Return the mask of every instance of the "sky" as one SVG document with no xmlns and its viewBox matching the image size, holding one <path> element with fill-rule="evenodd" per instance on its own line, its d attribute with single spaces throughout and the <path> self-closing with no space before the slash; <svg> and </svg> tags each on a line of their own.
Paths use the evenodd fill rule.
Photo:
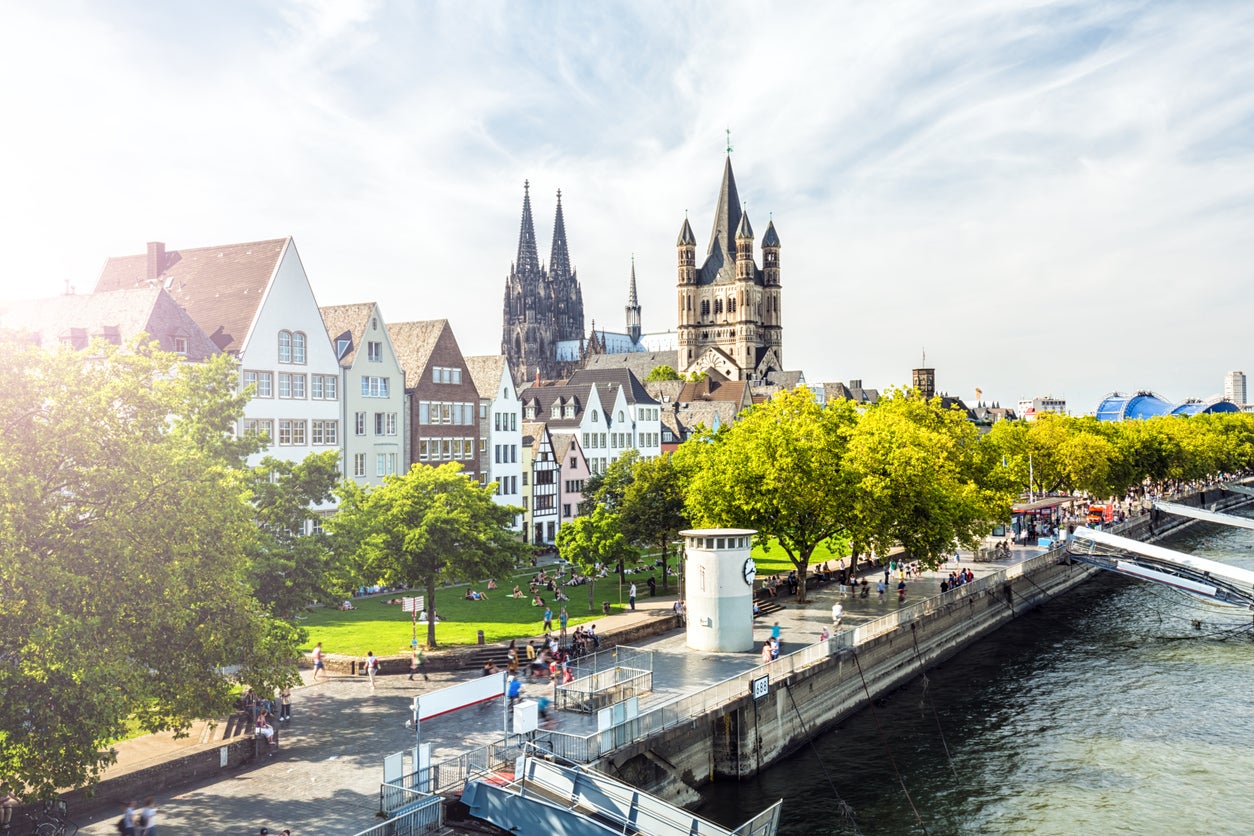
<svg viewBox="0 0 1254 836">
<path fill-rule="evenodd" d="M 873 389 L 906 384 L 925 356 L 942 392 L 1007 405 L 1035 396 L 1063 396 L 1073 414 L 1091 413 L 1107 392 L 1151 389 L 1174 401 L 1219 394 L 1228 370 L 1254 371 L 1254 4 L 1247 2 L 749 2 L 506 2 L 394 3 L 347 0 L 270 2 L 0 2 L 0 227 L 6 242 L 0 299 L 91 292 L 106 257 L 143 252 L 149 240 L 180 248 L 293 236 L 320 305 L 378 301 L 387 321 L 449 318 L 465 354 L 499 353 L 504 282 L 516 253 L 524 181 L 529 179 L 542 260 L 548 258 L 557 189 L 561 189 L 571 257 L 583 287 L 586 323 L 621 331 L 632 257 L 646 332 L 675 329 L 676 238 L 686 213 L 705 252 L 729 134 L 738 189 L 758 235 L 773 217 L 781 240 L 785 367 L 803 370 L 809 383 L 858 379 Z"/>
</svg>

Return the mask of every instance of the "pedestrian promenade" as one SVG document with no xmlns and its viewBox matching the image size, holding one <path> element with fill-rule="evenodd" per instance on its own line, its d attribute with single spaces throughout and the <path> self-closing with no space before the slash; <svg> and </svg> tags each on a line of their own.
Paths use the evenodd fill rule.
<svg viewBox="0 0 1254 836">
<path fill-rule="evenodd" d="M 264 825 L 273 833 L 291 827 L 293 834 L 354 833 L 370 825 L 377 810 L 383 757 L 413 747 L 416 734 L 404 724 L 411 717 L 413 696 L 478 676 L 478 670 L 429 673 L 430 679 L 410 681 L 405 674 L 381 676 L 373 691 L 363 676 L 335 675 L 311 684 L 311 671 L 303 671 L 304 685 L 293 690 L 292 721 L 281 725 L 279 752 L 173 793 L 158 795 L 159 829 L 165 832 L 255 834 Z M 758 649 L 741 653 L 713 653 L 688 649 L 682 629 L 636 645 L 654 652 L 654 689 L 639 700 L 643 710 L 751 669 L 760 663 Z M 823 627 L 831 628 L 831 607 L 839 595 L 833 582 L 810 592 L 804 607 L 786 595 L 777 599 L 784 609 L 754 620 L 755 647 L 759 649 L 778 620 L 784 655 L 818 641 Z M 433 759 L 444 759 L 501 738 L 504 714 L 500 700 L 422 722 L 422 740 L 433 745 Z M 118 744 L 118 762 L 105 776 L 151 766 L 218 743 L 206 740 L 208 725 L 195 727 L 190 738 L 175 742 L 170 735 L 151 735 Z M 882 601 L 873 586 L 880 575 L 868 575 L 872 590 L 867 598 L 845 596 L 842 631 L 897 610 L 896 578 Z M 597 619 L 598 635 L 607 636 L 669 612 L 674 595 L 637 600 L 637 609 Z M 111 834 L 121 810 L 105 804 L 91 814 L 70 811 L 84 834 Z M 940 581 L 955 565 L 951 564 L 908 581 L 907 605 L 939 593 Z M 1043 549 L 1014 547 L 1008 560 L 974 563 L 965 555 L 959 565 L 981 577 L 1040 553 Z M 595 729 L 595 716 L 555 711 L 559 730 L 582 734 Z M 536 681 L 524 685 L 524 696 L 538 697 L 551 692 L 549 684 Z"/>
</svg>

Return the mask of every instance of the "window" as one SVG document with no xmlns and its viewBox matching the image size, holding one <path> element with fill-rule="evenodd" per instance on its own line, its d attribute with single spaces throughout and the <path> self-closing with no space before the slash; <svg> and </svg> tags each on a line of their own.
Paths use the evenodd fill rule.
<svg viewBox="0 0 1254 836">
<path fill-rule="evenodd" d="M 486 438 L 481 437 L 479 441 L 479 453 L 486 453 Z"/>
<path fill-rule="evenodd" d="M 355 412 L 355 435 L 360 436 L 366 436 L 366 417 L 367 413 L 363 412 Z"/>
<path fill-rule="evenodd" d="M 367 346 L 368 362 L 383 362 L 382 341 L 368 341 Z"/>
<path fill-rule="evenodd" d="M 338 421 L 332 420 L 313 420 L 311 423 L 311 443 L 314 445 L 320 445 L 333 446 L 338 444 Z"/>
<path fill-rule="evenodd" d="M 361 396 L 366 397 L 385 398 L 389 397 L 389 378 L 385 377 L 369 376 L 363 376 L 361 380 Z"/>
<path fill-rule="evenodd" d="M 562 514 L 564 518 L 570 518 L 571 514 L 571 505 L 565 502 L 562 506 Z"/>
<path fill-rule="evenodd" d="M 306 396 L 306 376 L 303 374 L 292 375 L 292 397 L 298 399 L 304 399 Z"/>
<path fill-rule="evenodd" d="M 292 334 L 287 331 L 280 331 L 278 335 L 278 362 L 283 363 L 288 363 L 292 362 Z"/>
<path fill-rule="evenodd" d="M 621 410 L 619 410 L 617 420 L 622 423 L 625 419 L 624 412 Z"/>
<path fill-rule="evenodd" d="M 397 436 L 397 413 L 387 413 L 385 421 L 385 434 L 389 436 Z"/>
<path fill-rule="evenodd" d="M 273 397 L 272 381 L 273 383 L 272 373 L 259 371 L 245 370 L 243 373 L 243 382 L 245 387 L 252 385 L 256 386 L 255 397 L 264 398 L 269 398 Z"/>
<path fill-rule="evenodd" d="M 186 356 L 188 352 L 189 342 L 187 337 L 177 336 L 174 339 L 174 349 L 175 353 Z"/>
<path fill-rule="evenodd" d="M 598 421 L 598 410 L 591 410 L 591 421 L 595 423 Z"/>
<path fill-rule="evenodd" d="M 304 364 L 306 361 L 306 337 L 304 333 L 298 332 L 293 333 L 291 342 L 292 348 L 291 352 L 292 362 L 296 364 Z"/>
<path fill-rule="evenodd" d="M 420 425 L 426 425 L 430 424 L 430 402 L 426 401 L 419 401 L 419 414 L 418 421 Z"/>
<path fill-rule="evenodd" d="M 486 402 L 480 402 L 479 419 L 486 419 L 487 415 L 487 409 L 488 407 Z"/>
<path fill-rule="evenodd" d="M 577 457 L 573 456 L 570 459 L 570 468 L 577 468 Z"/>
<path fill-rule="evenodd" d="M 418 443 L 418 459 L 424 461 L 429 458 L 429 443 L 427 439 L 420 439 Z"/>
<path fill-rule="evenodd" d="M 517 414 L 510 414 L 510 431 L 517 431 Z"/>
<path fill-rule="evenodd" d="M 366 477 L 366 454 L 362 453 L 358 453 L 353 455 L 353 476 L 359 478 Z"/>
<path fill-rule="evenodd" d="M 374 433 L 376 436 L 380 436 L 384 435 L 384 413 L 376 412 L 374 415 Z"/>
<path fill-rule="evenodd" d="M 330 375 L 321 375 L 315 374 L 310 376 L 310 396 L 313 399 L 332 400 L 337 400 L 337 377 Z"/>
<path fill-rule="evenodd" d="M 241 423 L 241 434 L 246 435 L 265 436 L 273 440 L 273 421 L 266 419 L 244 419 Z"/>
<path fill-rule="evenodd" d="M 528 486 L 528 475 L 525 470 L 522 474 L 522 486 Z"/>
</svg>

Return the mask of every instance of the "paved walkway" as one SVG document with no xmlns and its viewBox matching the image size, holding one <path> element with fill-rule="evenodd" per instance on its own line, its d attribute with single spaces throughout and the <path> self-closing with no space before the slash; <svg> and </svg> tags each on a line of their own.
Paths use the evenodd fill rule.
<svg viewBox="0 0 1254 836">
<path fill-rule="evenodd" d="M 354 833 L 375 822 L 383 756 L 413 747 L 414 732 L 405 728 L 413 696 L 477 676 L 478 671 L 432 672 L 429 680 L 409 681 L 405 675 L 382 676 L 372 691 L 364 677 L 340 675 L 310 683 L 306 670 L 304 686 L 294 690 L 291 722 L 280 726 L 281 748 L 274 758 L 264 758 L 174 793 L 158 796 L 160 832 L 255 835 L 263 825 L 274 834 L 287 827 L 296 835 Z M 639 645 L 654 652 L 654 691 L 641 700 L 642 709 L 749 670 L 759 663 L 758 652 L 730 653 L 695 652 L 686 647 L 684 631 L 675 631 Z M 503 712 L 498 702 L 428 720 L 422 724 L 422 741 L 432 743 L 434 759 L 452 756 L 501 737 Z M 780 597 L 784 610 L 755 620 L 755 642 L 760 649 L 776 619 L 780 623 L 784 654 L 816 641 L 824 626 L 830 626 L 830 609 L 838 594 L 834 583 L 809 592 L 810 602 L 800 607 L 789 597 Z M 119 762 L 106 775 L 133 770 L 186 754 L 191 747 L 216 745 L 200 741 L 205 727 L 197 727 L 189 740 L 173 741 L 169 735 L 153 735 L 118 744 Z M 897 609 L 895 589 L 880 600 L 873 587 L 868 598 L 845 597 L 844 630 Z M 598 633 L 603 635 L 660 615 L 670 609 L 673 597 L 639 599 L 637 610 L 598 619 Z M 106 805 L 93 814 L 76 817 L 84 834 L 111 834 L 120 812 Z M 910 581 L 907 604 L 938 593 L 940 581 L 954 565 Z M 980 577 L 1043 551 L 1015 547 L 1009 560 L 996 563 L 971 563 L 965 556 L 961 563 Z M 558 728 L 573 731 L 592 730 L 595 718 L 558 711 Z M 524 694 L 538 697 L 548 691 L 549 685 L 527 684 Z"/>
</svg>

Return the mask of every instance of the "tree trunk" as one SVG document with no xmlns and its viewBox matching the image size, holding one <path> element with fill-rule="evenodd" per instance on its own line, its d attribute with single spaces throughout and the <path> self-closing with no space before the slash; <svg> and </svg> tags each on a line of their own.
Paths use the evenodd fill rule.
<svg viewBox="0 0 1254 836">
<path fill-rule="evenodd" d="M 798 570 L 798 576 L 799 583 L 797 595 L 797 604 L 803 604 L 807 603 L 806 595 L 807 591 L 808 566 L 812 550 L 803 555 L 795 564 Z"/>
<path fill-rule="evenodd" d="M 427 585 L 426 589 L 427 617 L 427 644 L 428 648 L 436 648 L 436 624 L 435 593 L 436 589 L 434 580 L 430 580 Z"/>
<path fill-rule="evenodd" d="M 667 576 L 668 560 L 668 541 L 664 537 L 661 542 L 662 550 L 662 586 L 664 593 L 668 588 L 668 580 Z"/>
</svg>

